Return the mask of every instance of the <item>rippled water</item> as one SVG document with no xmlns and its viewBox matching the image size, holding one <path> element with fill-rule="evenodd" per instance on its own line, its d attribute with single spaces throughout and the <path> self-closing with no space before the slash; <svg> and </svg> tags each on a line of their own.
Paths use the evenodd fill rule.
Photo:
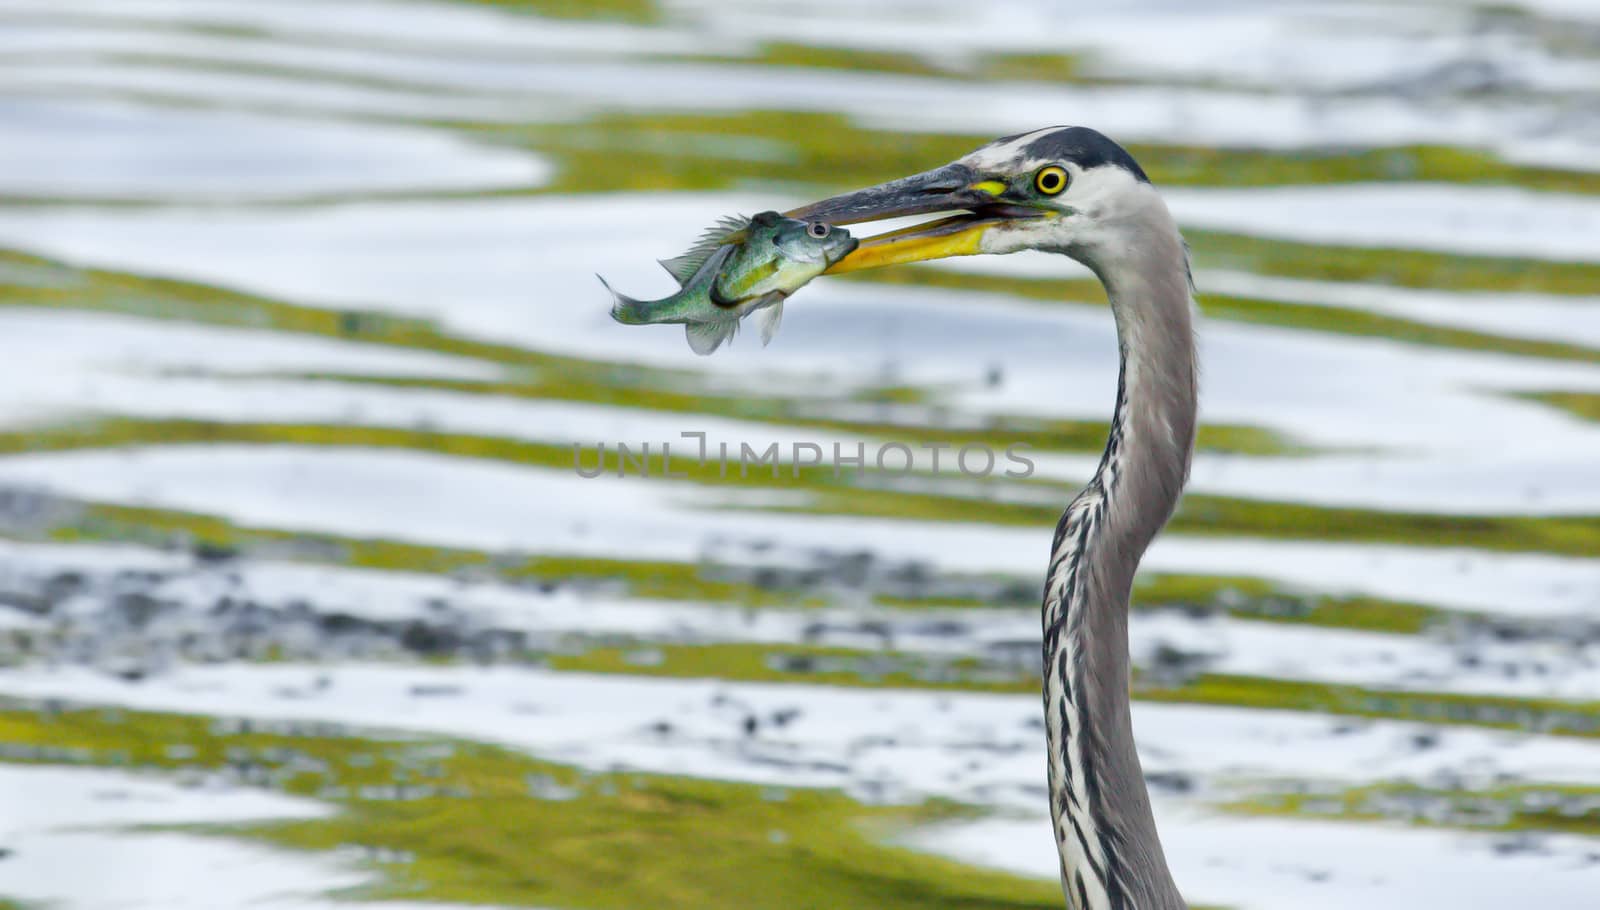
<svg viewBox="0 0 1600 910">
<path fill-rule="evenodd" d="M 1115 389 L 1116 341 L 1101 293 L 1079 266 L 1044 254 L 968 259 L 815 283 L 793 301 L 778 339 L 695 358 L 677 330 L 615 326 L 594 272 L 643 297 L 670 287 L 657 266 L 722 214 L 787 206 L 941 163 L 990 137 L 1063 121 L 1095 126 L 1128 144 L 1166 194 L 1192 245 L 1204 319 L 1203 432 L 1186 505 L 1146 559 L 1131 630 L 1138 735 L 1168 854 L 1191 902 L 1236 907 L 1589 906 L 1600 885 L 1600 185 L 1600 3 L 1117 3 L 1076 10 L 1037 0 L 945 2 L 852 3 L 2 0 L 0 21 L 0 761 L 0 907 L 321 907 L 343 895 L 404 907 L 464 903 L 547 907 L 728 906 L 1055 906 L 1037 693 L 1037 592 L 1055 512 L 1094 468 Z M 873 470 L 870 453 L 889 442 L 1030 446 L 1030 478 Z M 869 470 L 684 465 L 685 431 L 731 447 L 866 446 Z M 578 476 L 600 447 L 666 443 L 685 476 Z M 680 803 L 671 823 L 706 825 L 647 846 L 589 838 L 662 824 L 629 787 Z M 637 876 L 589 868 L 611 854 L 635 856 Z M 673 842 L 740 861 L 673 859 Z M 822 810 L 788 788 L 838 790 Z M 499 831 L 543 849 L 497 851 Z"/>
</svg>

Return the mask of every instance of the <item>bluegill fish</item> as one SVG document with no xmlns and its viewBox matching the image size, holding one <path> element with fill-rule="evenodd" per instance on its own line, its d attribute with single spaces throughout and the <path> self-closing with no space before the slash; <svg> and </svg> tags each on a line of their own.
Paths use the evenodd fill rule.
<svg viewBox="0 0 1600 910">
<path fill-rule="evenodd" d="M 707 232 L 693 248 L 681 257 L 660 262 L 682 286 L 678 292 L 661 300 L 641 301 L 619 294 L 601 279 L 614 298 L 612 318 L 624 324 L 684 324 L 689 345 L 697 354 L 708 355 L 736 333 L 742 318 L 759 312 L 763 344 L 769 343 L 779 327 L 785 298 L 858 247 L 858 241 L 845 230 L 817 222 L 798 221 L 769 210 L 747 219 L 729 217 Z"/>
</svg>

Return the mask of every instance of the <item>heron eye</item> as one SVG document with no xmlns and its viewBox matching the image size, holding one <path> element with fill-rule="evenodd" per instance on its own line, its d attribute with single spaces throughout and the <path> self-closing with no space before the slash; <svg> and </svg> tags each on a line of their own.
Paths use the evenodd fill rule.
<svg viewBox="0 0 1600 910">
<path fill-rule="evenodd" d="M 1062 192 L 1067 186 L 1069 182 L 1068 172 L 1063 168 L 1058 166 L 1047 166 L 1038 171 L 1035 177 L 1035 185 L 1039 192 L 1046 195 L 1056 195 Z"/>
<path fill-rule="evenodd" d="M 830 232 L 830 226 L 824 223 L 817 222 L 809 223 L 808 232 L 812 237 L 819 239 L 826 238 Z"/>
</svg>

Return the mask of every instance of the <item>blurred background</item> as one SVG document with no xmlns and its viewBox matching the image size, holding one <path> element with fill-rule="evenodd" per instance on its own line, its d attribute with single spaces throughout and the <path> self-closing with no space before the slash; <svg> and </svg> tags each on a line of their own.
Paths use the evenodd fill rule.
<svg viewBox="0 0 1600 910">
<path fill-rule="evenodd" d="M 1600 4 L 1578 0 L 1407 3 L 665 0 L 0 0 L 0 908 L 540 907 L 549 910 L 1062 907 L 1046 807 L 1038 680 L 1038 594 L 1056 514 L 1097 461 L 1116 387 L 1116 342 L 1099 285 L 1060 256 L 981 257 L 820 280 L 794 298 L 779 337 L 695 358 L 677 328 L 613 325 L 596 271 L 629 295 L 662 297 L 673 283 L 658 267 L 720 216 L 792 205 L 940 164 L 994 137 L 1063 122 L 1094 126 L 1130 148 L 1168 199 L 1192 246 L 1203 319 L 1203 426 L 1189 497 L 1144 564 L 1131 631 L 1139 744 L 1174 874 L 1196 906 L 1241 908 L 1591 907 L 1600 884 Z M 698 465 L 687 432 L 733 447 L 867 445 L 867 471 Z M 1028 445 L 1032 476 L 964 476 L 950 450 Z M 939 470 L 878 471 L 870 457 L 882 445 L 951 446 Z M 650 477 L 616 474 L 616 445 L 651 446 Z"/>
</svg>

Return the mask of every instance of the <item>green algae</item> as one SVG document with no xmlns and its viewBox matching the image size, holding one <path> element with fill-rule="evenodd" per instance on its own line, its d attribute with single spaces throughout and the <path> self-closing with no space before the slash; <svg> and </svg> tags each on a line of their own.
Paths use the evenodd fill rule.
<svg viewBox="0 0 1600 910">
<path fill-rule="evenodd" d="M 1014 445 L 1040 451 L 1095 452 L 1102 450 L 1110 428 L 1107 421 L 1053 419 L 1011 414 L 970 414 L 937 403 L 934 392 L 891 386 L 852 390 L 838 398 L 735 395 L 712 390 L 693 392 L 595 384 L 577 385 L 560 381 L 493 381 L 391 377 L 356 377 L 327 374 L 286 376 L 273 373 L 273 377 L 541 400 L 558 400 L 633 410 L 721 417 L 769 425 L 797 433 L 807 430 L 835 431 L 886 442 L 898 442 L 918 448 L 928 444 L 943 444 L 955 450 L 967 446 L 985 446 L 999 453 Z M 1213 423 L 1199 427 L 1196 445 L 1200 452 L 1257 455 L 1294 456 L 1320 452 L 1268 429 L 1249 425 Z M 835 410 L 860 410 L 846 406 L 863 403 L 885 405 L 876 419 L 837 416 Z M 693 447 L 681 440 L 665 440 L 684 449 Z M 914 411 L 899 410 L 896 405 L 915 405 Z M 793 442 L 807 441 L 797 435 Z"/>
<path fill-rule="evenodd" d="M 1544 293 L 1587 296 L 1600 293 L 1600 264 L 1416 250 L 1298 242 L 1215 231 L 1189 229 L 1184 232 L 1197 267 L 1246 271 L 1267 275 L 1318 280 L 1391 284 L 1405 287 L 1438 289 Z"/>
<path fill-rule="evenodd" d="M 1352 822 L 1400 822 L 1418 827 L 1509 832 L 1532 831 L 1600 836 L 1600 788 L 1544 784 L 1503 784 L 1484 787 L 1443 789 L 1409 782 L 1388 782 L 1345 788 L 1296 788 L 1287 792 L 1269 790 L 1224 803 L 1219 808 L 1229 813 L 1247 816 L 1313 818 Z"/>
<path fill-rule="evenodd" d="M 1081 55 L 1068 53 L 1039 53 L 984 54 L 971 71 L 971 75 L 984 80 L 1003 81 L 1047 82 L 1057 84 L 1109 82 L 1086 74 L 1085 61 Z"/>
<path fill-rule="evenodd" d="M 1143 572 L 1136 578 L 1131 607 L 1137 613 L 1176 611 L 1191 615 L 1224 615 L 1253 621 L 1366 631 L 1399 635 L 1415 635 L 1436 626 L 1478 615 L 1419 604 L 1358 595 L 1335 596 L 1319 592 L 1289 589 L 1263 578 Z M 1019 579 L 992 579 L 997 596 L 989 600 L 936 594 L 920 598 L 875 591 L 872 598 L 877 605 L 897 609 L 1038 609 L 1042 596 L 1042 584 L 1030 576 L 1026 581 Z"/>
<path fill-rule="evenodd" d="M 1150 682 L 1135 674 L 1134 699 L 1170 703 L 1219 705 L 1270 710 L 1285 710 L 1364 718 L 1414 721 L 1440 725 L 1480 727 L 1589 738 L 1600 737 L 1600 702 L 1384 689 L 1353 685 L 1223 674 L 1201 673 L 1179 685 Z"/>
<path fill-rule="evenodd" d="M 1600 738 L 1600 702 L 1389 689 L 1336 683 L 1200 672 L 1180 682 L 1158 681 L 1149 671 L 1134 669 L 1133 698 L 1138 701 L 1282 711 L 1533 732 L 1561 736 Z M 1040 690 L 1037 674 L 1012 667 L 986 666 L 919 655 L 809 648 L 801 646 L 738 643 L 710 645 L 650 646 L 642 649 L 614 648 L 560 658 L 553 666 L 565 670 L 638 676 L 714 678 L 729 681 L 807 683 L 849 687 L 1030 693 Z M 641 651 L 649 656 L 629 658 Z"/>
<path fill-rule="evenodd" d="M 1244 619 L 1407 635 L 1419 633 L 1442 622 L 1462 618 L 1464 614 L 1419 604 L 1355 595 L 1337 596 L 1314 592 L 1291 591 L 1260 578 L 1142 573 L 1135 582 L 1134 609 L 1181 609 L 1187 611 L 1219 612 Z"/>
<path fill-rule="evenodd" d="M 1521 397 L 1555 407 L 1569 414 L 1585 420 L 1600 421 L 1600 394 L 1585 392 L 1559 391 L 1524 393 Z"/>
<path fill-rule="evenodd" d="M 1600 550 L 1600 516 L 1449 515 L 1382 511 L 1236 499 L 1198 494 L 1186 495 L 1170 527 L 1181 532 L 1197 534 L 1225 533 L 1279 539 L 1307 539 L 1466 548 L 1511 552 L 1539 552 L 1589 557 Z"/>
<path fill-rule="evenodd" d="M 1425 322 L 1348 307 L 1302 305 L 1290 302 L 1212 293 L 1201 287 L 1196 301 L 1204 317 L 1355 337 L 1375 338 L 1412 345 L 1586 362 L 1600 362 L 1600 349 L 1578 343 L 1514 337 Z M 870 283 L 973 292 L 974 306 L 1005 298 L 981 296 L 991 294 L 1049 303 L 1104 304 L 1104 293 L 1095 281 L 1057 279 L 963 273 L 932 267 L 914 267 L 901 269 L 850 273 L 842 279 Z"/>
<path fill-rule="evenodd" d="M 1239 322 L 1255 323 L 1350 336 L 1374 338 L 1407 344 L 1471 351 L 1484 351 L 1547 359 L 1600 363 L 1600 349 L 1582 344 L 1547 340 L 1520 338 L 1422 322 L 1344 307 L 1309 306 L 1201 292 L 1199 303 L 1204 316 Z"/>
<path fill-rule="evenodd" d="M 952 71 L 939 65 L 936 60 L 910 53 L 852 48 L 840 48 L 780 41 L 763 42 L 754 54 L 735 57 L 713 56 L 704 59 L 724 61 L 735 60 L 759 64 L 766 67 L 791 67 L 813 69 L 829 69 L 933 77 L 949 75 Z M 684 60 L 683 56 L 674 56 L 673 60 Z"/>
<path fill-rule="evenodd" d="M 42 762 L 108 765 L 131 769 L 241 771 L 286 792 L 322 798 L 340 810 L 333 817 L 285 823 L 199 828 L 218 836 L 249 838 L 299 850 L 360 852 L 391 858 L 373 865 L 381 884 L 342 896 L 609 910 L 647 906 L 701 910 L 808 907 L 883 910 L 1056 908 L 1061 898 L 1057 884 L 982 870 L 893 846 L 888 842 L 913 825 L 969 816 L 972 811 L 943 803 L 888 807 L 866 807 L 833 791 L 794 790 L 641 774 L 594 774 L 536 760 L 508 749 L 452 740 L 382 737 L 314 724 L 236 721 L 143 712 L 89 709 L 33 710 L 15 705 L 0 711 L 0 744 L 13 762 L 32 749 Z"/>
<path fill-rule="evenodd" d="M 820 603 L 815 594 L 771 589 L 721 576 L 713 567 L 649 560 L 483 551 L 384 539 L 361 538 L 245 526 L 214 516 L 156 508 L 111 504 L 79 504 L 66 511 L 65 520 L 45 531 L 45 538 L 60 542 L 119 542 L 161 547 L 203 548 L 215 555 L 277 559 L 384 571 L 413 572 L 539 586 L 572 586 L 582 589 L 617 589 L 640 599 L 708 603 L 731 603 L 749 606 L 814 606 Z"/>
<path fill-rule="evenodd" d="M 1168 528 L 1192 535 L 1378 543 L 1588 556 L 1600 551 L 1600 516 L 1446 515 L 1321 506 L 1298 503 L 1239 499 L 1192 493 L 1185 496 Z M 805 506 L 767 505 L 769 512 L 809 512 L 907 520 L 1052 527 L 1073 488 L 1059 484 L 1058 502 L 1036 503 L 1000 498 L 997 486 L 989 498 L 854 486 L 847 492 L 826 488 L 815 490 L 816 499 Z"/>
<path fill-rule="evenodd" d="M 608 192 L 625 189 L 725 189 L 749 182 L 774 182 L 841 190 L 916 173 L 960 157 L 996 137 L 977 133 L 901 132 L 862 125 L 846 114 L 779 110 L 750 110 L 730 112 L 606 112 L 577 123 L 535 124 L 445 123 L 478 136 L 526 147 L 554 157 L 562 167 L 551 192 Z M 1360 182 L 1440 182 L 1467 185 L 1511 185 L 1541 190 L 1577 193 L 1600 193 L 1600 174 L 1506 162 L 1486 152 L 1436 145 L 1269 150 L 1134 142 L 1126 147 L 1159 184 L 1177 186 L 1259 187 Z M 720 136 L 762 141 L 787 153 L 782 169 L 775 171 L 770 160 L 727 158 L 704 139 Z M 874 59 L 869 55 L 816 50 L 815 65 L 786 45 L 776 52 L 792 65 L 845 66 Z M 909 56 L 891 55 L 886 66 L 909 72 L 926 65 Z M 996 57 L 979 66 L 1006 69 L 1029 65 L 1024 57 Z M 1052 65 L 1073 68 L 1071 57 Z"/>
<path fill-rule="evenodd" d="M 655 24 L 663 17 L 656 0 L 457 0 L 463 2 L 520 13 L 555 19 L 608 20 L 640 24 Z"/>
<path fill-rule="evenodd" d="M 51 259 L 5 249 L 0 252 L 0 306 L 56 308 L 115 313 L 167 321 L 293 333 L 478 360 L 517 373 L 560 373 L 574 383 L 625 376 L 640 382 L 675 388 L 696 382 L 694 374 L 625 364 L 611 364 L 552 354 L 448 333 L 432 322 L 377 311 L 328 309 L 285 302 L 258 295 L 191 282 L 98 269 L 72 267 Z"/>
</svg>

